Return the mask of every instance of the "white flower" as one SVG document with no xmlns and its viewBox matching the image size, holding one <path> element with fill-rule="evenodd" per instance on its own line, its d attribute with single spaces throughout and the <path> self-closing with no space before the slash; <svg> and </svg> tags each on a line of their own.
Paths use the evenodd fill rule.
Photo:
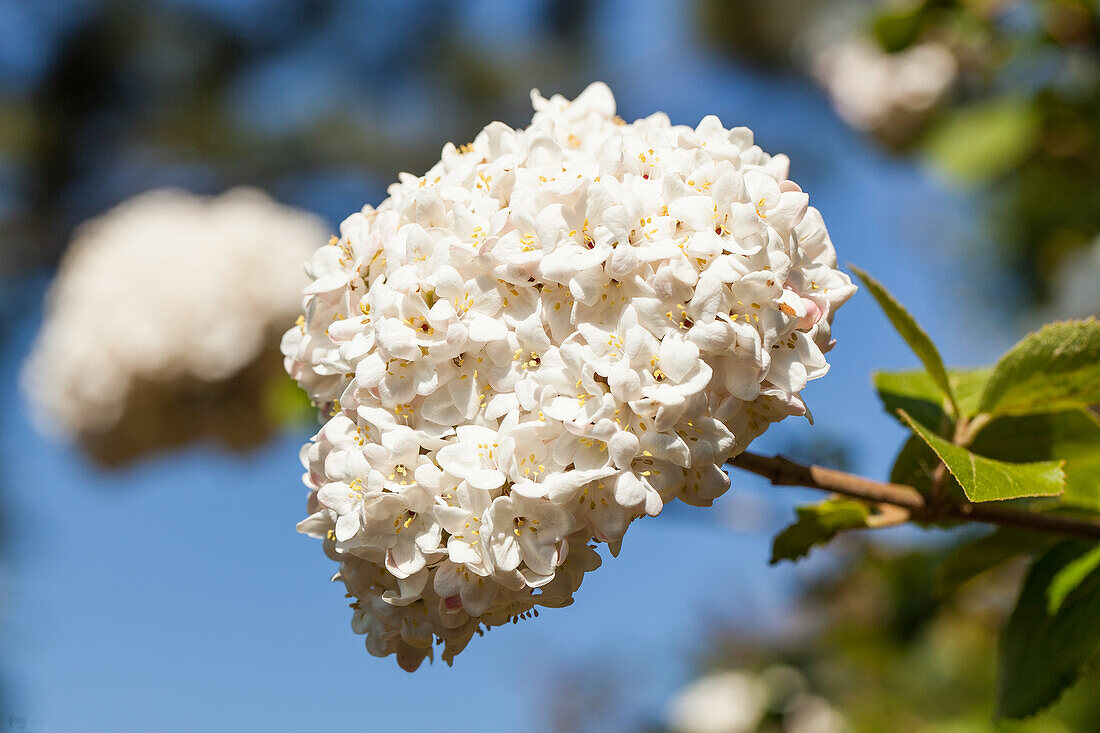
<svg viewBox="0 0 1100 733">
<path fill-rule="evenodd" d="M 343 222 L 340 237 L 312 257 L 304 320 L 283 338 L 286 366 L 330 418 L 302 455 L 313 513 L 299 528 L 324 540 L 357 604 L 356 629 L 366 634 L 370 653 L 394 653 L 406 668 L 431 655 L 431 638 L 443 643 L 447 662 L 483 629 L 570 602 L 583 574 L 599 565 L 592 542 L 606 542 L 614 555 L 633 519 L 656 514 L 673 498 L 706 507 L 730 485 L 721 465 L 774 422 L 788 415 L 809 415 L 799 394 L 808 381 L 824 376 L 833 313 L 855 290 L 841 271 L 821 218 L 798 186 L 787 179 L 788 160 L 761 152 L 746 128 L 727 130 L 712 116 L 695 128 L 672 125 L 661 113 L 627 125 L 614 116 L 614 100 L 606 86 L 594 83 L 575 102 L 532 94 L 536 113 L 526 131 L 490 124 L 470 145 L 444 147 L 441 161 L 422 177 L 403 174 L 379 208 L 366 207 Z"/>
<path fill-rule="evenodd" d="M 827 91 L 839 116 L 854 127 L 883 134 L 887 137 L 898 134 L 897 128 L 907 130 L 946 95 L 954 83 L 957 75 L 957 63 L 951 49 L 937 42 L 918 43 L 900 52 L 892 54 L 885 52 L 872 40 L 858 37 L 823 47 L 814 58 L 813 74 Z"/>
<path fill-rule="evenodd" d="M 518 569 L 522 562 L 533 575 L 550 580 L 564 556 L 563 539 L 573 530 L 574 518 L 570 512 L 547 499 L 533 499 L 516 492 L 509 496 L 500 496 L 495 499 L 485 515 L 485 541 L 490 545 L 495 567 L 505 572 Z"/>
<path fill-rule="evenodd" d="M 449 534 L 446 546 L 449 559 L 457 565 L 463 565 L 479 576 L 486 576 L 492 571 L 486 551 L 487 544 L 482 538 L 482 523 L 491 502 L 491 495 L 487 492 L 460 485 L 453 490 L 460 495 L 457 499 L 452 495 L 446 495 L 454 503 L 446 502 L 435 508 L 435 514 L 444 530 Z"/>
<path fill-rule="evenodd" d="M 183 424 L 184 416 L 170 413 L 172 396 L 213 393 L 213 385 L 238 377 L 275 350 L 276 334 L 300 308 L 302 286 L 308 282 L 301 272 L 300 261 L 326 239 L 325 225 L 312 215 L 277 204 L 257 190 L 236 189 L 212 199 L 174 190 L 149 191 L 80 226 L 64 258 L 48 297 L 45 322 L 24 372 L 24 383 L 39 423 L 46 430 L 83 438 L 114 430 L 125 413 L 139 403 L 149 412 L 168 411 L 158 422 Z M 135 431 L 157 432 L 133 419 Z M 160 395 L 161 402 L 148 403 L 152 394 Z"/>
</svg>

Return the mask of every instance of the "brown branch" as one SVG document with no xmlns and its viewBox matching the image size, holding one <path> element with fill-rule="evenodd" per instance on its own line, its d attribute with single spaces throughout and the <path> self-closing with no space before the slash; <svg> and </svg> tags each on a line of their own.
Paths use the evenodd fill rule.
<svg viewBox="0 0 1100 733">
<path fill-rule="evenodd" d="M 915 521 L 959 520 L 984 523 L 1096 540 L 1100 540 L 1100 523 L 1062 515 L 1036 513 L 1005 507 L 967 502 L 957 503 L 932 503 L 912 486 L 877 481 L 859 476 L 818 466 L 801 464 L 779 455 L 771 457 L 745 452 L 731 459 L 730 464 L 769 479 L 774 485 L 807 487 L 850 497 L 874 504 L 882 504 L 907 509 Z"/>
</svg>

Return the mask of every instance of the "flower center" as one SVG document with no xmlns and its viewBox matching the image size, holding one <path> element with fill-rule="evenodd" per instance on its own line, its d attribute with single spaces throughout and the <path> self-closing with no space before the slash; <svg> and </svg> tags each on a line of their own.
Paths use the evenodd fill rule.
<svg viewBox="0 0 1100 733">
<path fill-rule="evenodd" d="M 523 517 L 516 517 L 513 521 L 513 531 L 516 536 L 521 536 L 522 529 L 526 527 L 530 533 L 537 533 L 538 520 L 530 519 Z"/>
<path fill-rule="evenodd" d="M 408 510 L 398 517 L 394 522 L 395 533 L 398 534 L 404 529 L 408 529 L 418 514 L 410 510 Z"/>
</svg>

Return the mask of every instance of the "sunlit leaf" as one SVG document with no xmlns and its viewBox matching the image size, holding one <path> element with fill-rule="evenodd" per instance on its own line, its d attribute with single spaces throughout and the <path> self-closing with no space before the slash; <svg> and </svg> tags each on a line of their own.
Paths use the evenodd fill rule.
<svg viewBox="0 0 1100 733">
<path fill-rule="evenodd" d="M 1009 416 L 994 419 L 979 432 L 969 447 L 974 453 L 999 460 L 1023 462 L 1058 460 L 1064 460 L 1063 470 L 1066 478 L 1064 494 L 1060 498 L 1062 504 L 1100 511 L 1100 422 L 1086 410 L 1067 410 L 1050 414 Z"/>
<path fill-rule="evenodd" d="M 986 383 L 993 370 L 990 366 L 979 368 L 950 370 L 949 379 L 955 394 L 960 412 L 964 417 L 971 417 L 979 413 L 979 405 Z"/>
<path fill-rule="evenodd" d="M 1068 408 L 1083 407 L 1100 402 L 1100 323 L 1091 318 L 1087 320 L 1064 321 L 1047 325 L 1021 340 L 1000 359 L 986 383 L 979 407 L 980 412 L 994 414 L 1013 414 L 1050 412 Z"/>
<path fill-rule="evenodd" d="M 977 502 L 1039 496 L 1056 496 L 1063 492 L 1065 481 L 1061 461 L 1046 461 L 1023 463 L 1010 463 L 986 458 L 940 438 L 902 411 L 901 415 L 915 432 L 930 446 L 944 463 L 963 489 L 968 499 Z"/>
</svg>

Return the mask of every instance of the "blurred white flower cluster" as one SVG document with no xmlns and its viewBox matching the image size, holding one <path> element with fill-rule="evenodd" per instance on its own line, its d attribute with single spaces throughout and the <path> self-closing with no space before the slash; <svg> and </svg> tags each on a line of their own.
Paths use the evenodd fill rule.
<svg viewBox="0 0 1100 733">
<path fill-rule="evenodd" d="M 956 60 L 949 47 L 937 42 L 919 43 L 898 53 L 890 54 L 881 49 L 873 40 L 857 37 L 838 43 L 827 45 L 817 52 L 813 60 L 813 74 L 827 91 L 839 116 L 857 129 L 879 132 L 887 136 L 900 135 L 913 126 L 944 97 L 954 84 L 958 70 Z M 899 131 L 890 127 L 904 128 Z"/>
<path fill-rule="evenodd" d="M 667 715 L 670 728 L 676 733 L 751 733 L 755 731 L 767 711 L 769 699 L 769 687 L 754 675 L 739 671 L 725 671 L 713 673 L 695 680 L 681 689 L 669 703 Z"/>
<path fill-rule="evenodd" d="M 206 382 L 222 381 L 250 365 L 299 308 L 301 287 L 307 282 L 299 265 L 326 237 L 326 226 L 317 217 L 277 204 L 260 191 L 241 188 L 211 199 L 176 190 L 158 190 L 141 194 L 81 226 L 63 260 L 48 296 L 45 321 L 23 374 L 24 383 L 40 426 L 50 432 L 72 435 L 109 431 L 125 413 L 132 392 L 150 384 L 185 378 Z"/>
<path fill-rule="evenodd" d="M 759 730 L 780 730 L 786 733 L 846 733 L 852 729 L 846 719 L 823 698 L 808 692 L 808 682 L 803 674 L 794 668 L 776 665 L 758 674 L 734 670 L 715 672 L 695 680 L 680 690 L 669 703 L 666 713 L 670 733 L 752 733 Z"/>
<path fill-rule="evenodd" d="M 589 541 L 605 542 L 617 553 L 629 523 L 675 499 L 706 506 L 730 486 L 721 465 L 777 420 L 807 413 L 799 391 L 826 373 L 832 314 L 855 290 L 839 270 L 823 220 L 788 174 L 788 159 L 763 153 L 747 128 L 726 129 L 712 116 L 694 128 L 672 125 L 663 113 L 627 124 L 617 117 L 611 90 L 596 82 L 572 102 L 532 94 L 536 114 L 526 131 L 493 122 L 468 145 L 444 147 L 441 161 L 422 177 L 403 174 L 381 206 L 352 215 L 307 266 L 313 281 L 305 290 L 305 317 L 283 337 L 286 367 L 330 418 L 302 453 L 312 513 L 299 530 L 324 539 L 354 602 L 354 626 L 373 655 L 396 653 L 402 666 L 414 669 L 439 641 L 448 663 L 480 628 L 516 620 L 534 607 L 567 605 L 584 572 L 599 565 Z"/>
</svg>

